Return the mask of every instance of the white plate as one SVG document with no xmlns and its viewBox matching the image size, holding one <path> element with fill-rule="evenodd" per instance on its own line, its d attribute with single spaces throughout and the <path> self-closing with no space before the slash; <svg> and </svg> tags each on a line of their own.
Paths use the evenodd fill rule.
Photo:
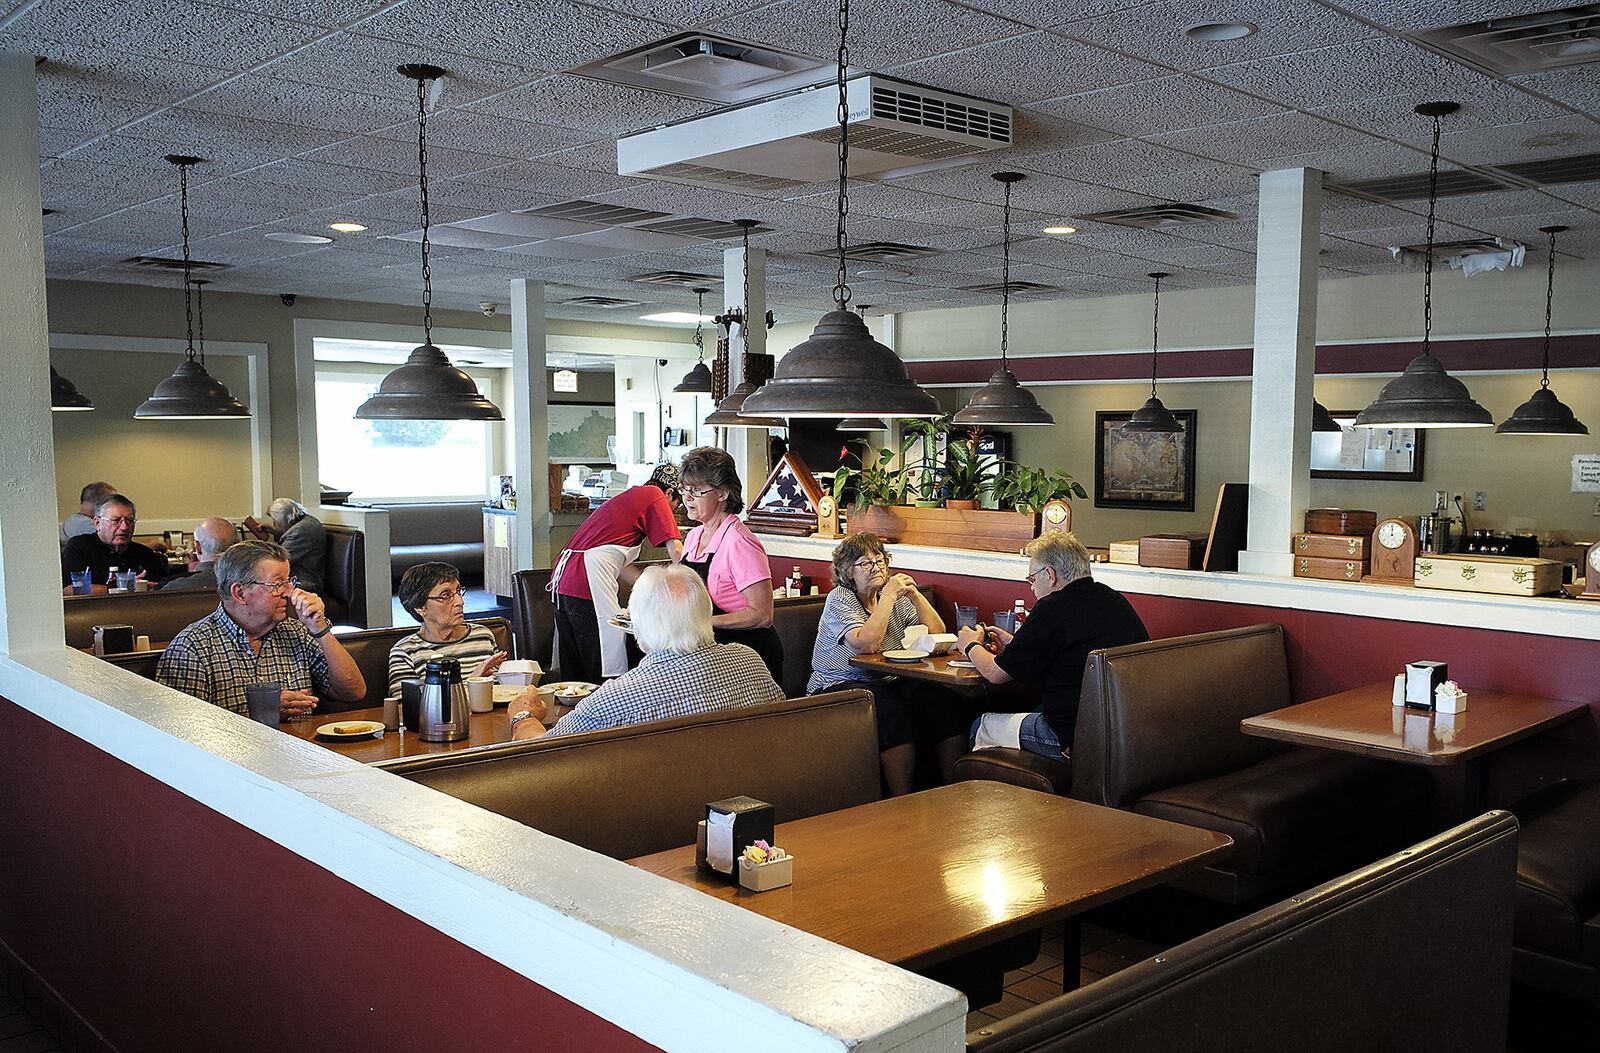
<svg viewBox="0 0 1600 1053">
<path fill-rule="evenodd" d="M 572 706 L 598 689 L 598 685 L 586 682 L 572 681 L 547 684 L 540 687 L 541 694 L 549 695 L 559 704 L 565 706 Z"/>
<path fill-rule="evenodd" d="M 922 661 L 930 657 L 930 652 L 922 650 L 906 649 L 893 649 L 882 652 L 882 657 L 886 660 L 893 662 L 910 664 Z"/>
<path fill-rule="evenodd" d="M 384 730 L 383 723 L 376 721 L 339 721 L 318 726 L 315 733 L 324 738 L 340 740 L 354 740 L 370 737 Z"/>
</svg>

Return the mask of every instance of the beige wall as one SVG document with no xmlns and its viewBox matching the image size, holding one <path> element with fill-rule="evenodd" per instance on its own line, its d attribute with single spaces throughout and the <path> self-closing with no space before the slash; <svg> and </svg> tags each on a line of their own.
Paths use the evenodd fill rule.
<svg viewBox="0 0 1600 1053">
<path fill-rule="evenodd" d="M 61 519 L 77 510 L 82 486 L 97 480 L 109 481 L 137 503 L 141 520 L 172 519 L 195 521 L 210 515 L 242 516 L 261 509 L 252 509 L 252 468 L 250 426 L 248 420 L 134 420 L 134 411 L 183 359 L 183 355 L 60 348 L 50 350 L 51 363 L 95 403 L 94 412 L 53 413 L 58 512 Z M 248 365 L 244 357 L 211 355 L 206 368 L 237 396 L 248 398 Z"/>
</svg>

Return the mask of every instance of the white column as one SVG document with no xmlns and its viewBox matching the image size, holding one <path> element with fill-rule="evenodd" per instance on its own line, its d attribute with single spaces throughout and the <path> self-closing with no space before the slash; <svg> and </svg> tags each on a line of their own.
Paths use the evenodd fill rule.
<svg viewBox="0 0 1600 1053">
<path fill-rule="evenodd" d="M 743 354 L 747 351 L 753 354 L 767 354 L 765 279 L 765 249 L 754 247 L 749 250 L 749 303 L 745 305 L 745 251 L 741 245 L 724 251 L 724 301 L 730 307 L 745 306 L 749 324 L 734 331 L 730 344 L 729 369 L 729 391 L 743 381 Z M 751 501 L 765 480 L 767 472 L 767 430 L 753 428 L 725 428 L 725 447 L 735 460 L 745 487 L 745 502 Z"/>
<path fill-rule="evenodd" d="M 0 52 L 0 316 L 6 322 L 7 407 L 0 415 L 0 583 L 0 653 L 19 655 L 61 652 L 64 629 L 57 536 L 53 438 L 50 403 L 49 365 L 34 57 L 31 53 Z"/>
<path fill-rule="evenodd" d="M 1292 572 L 1290 535 L 1303 529 L 1303 515 L 1309 500 L 1310 425 L 1316 340 L 1318 263 L 1322 173 L 1311 168 L 1267 172 L 1260 177 L 1249 469 L 1249 524 L 1247 549 L 1240 556 L 1240 571 L 1289 576 Z"/>
<path fill-rule="evenodd" d="M 514 568 L 519 570 L 551 567 L 550 534 L 552 524 L 548 470 L 549 426 L 544 283 L 514 278 L 510 282 L 510 300 L 512 316 L 512 422 L 515 457 L 514 469 L 518 511 L 514 518 Z"/>
</svg>

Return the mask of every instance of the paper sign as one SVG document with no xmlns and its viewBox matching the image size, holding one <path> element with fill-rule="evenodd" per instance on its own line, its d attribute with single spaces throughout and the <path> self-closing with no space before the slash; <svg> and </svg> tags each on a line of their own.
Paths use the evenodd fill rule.
<svg viewBox="0 0 1600 1053">
<path fill-rule="evenodd" d="M 509 547 L 508 535 L 509 531 L 509 520 L 507 516 L 495 515 L 490 517 L 493 524 L 493 547 L 498 549 Z"/>
<path fill-rule="evenodd" d="M 1600 454 L 1578 454 L 1572 456 L 1572 492 L 1600 492 Z"/>
</svg>

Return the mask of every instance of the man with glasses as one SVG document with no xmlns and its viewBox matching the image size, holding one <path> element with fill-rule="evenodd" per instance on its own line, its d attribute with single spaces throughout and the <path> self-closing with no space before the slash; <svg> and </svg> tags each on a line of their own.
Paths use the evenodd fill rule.
<svg viewBox="0 0 1600 1053">
<path fill-rule="evenodd" d="M 100 498 L 93 517 L 94 533 L 72 537 L 62 549 L 62 584 L 70 587 L 72 573 L 87 570 L 91 573 L 92 592 L 103 593 L 116 583 L 109 581 L 111 568 L 116 567 L 120 571 L 134 571 L 140 579 L 153 583 L 163 580 L 170 573 L 166 558 L 148 547 L 132 540 L 136 522 L 136 511 L 132 500 L 120 494 L 113 494 Z"/>
<path fill-rule="evenodd" d="M 985 713 L 972 725 L 972 748 L 1018 748 L 1057 760 L 1070 755 L 1086 660 L 1091 650 L 1146 641 L 1150 637 L 1137 613 L 1121 594 L 1090 577 L 1090 558 L 1084 546 L 1070 533 L 1050 532 L 1032 541 L 1022 551 L 1030 559 L 1025 579 L 1038 599 L 1033 611 L 1014 635 L 997 628 L 961 628 L 957 643 L 987 681 L 1000 685 L 1014 680 L 1039 687 L 1043 704 L 1031 713 Z"/>
<path fill-rule="evenodd" d="M 323 699 L 354 704 L 365 697 L 366 683 L 354 660 L 333 635 L 320 596 L 298 589 L 284 547 L 273 542 L 246 541 L 233 545 L 215 562 L 217 587 L 221 601 L 216 611 L 182 630 L 166 648 L 158 664 L 156 678 L 160 683 L 240 714 L 248 714 L 245 690 L 249 685 L 275 683 L 282 688 L 280 711 L 283 717 L 310 714 Z"/>
</svg>

